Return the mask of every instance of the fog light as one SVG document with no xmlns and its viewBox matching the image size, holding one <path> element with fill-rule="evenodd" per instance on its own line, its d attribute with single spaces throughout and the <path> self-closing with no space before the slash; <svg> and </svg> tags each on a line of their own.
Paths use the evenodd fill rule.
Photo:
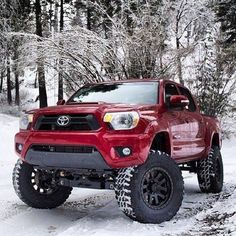
<svg viewBox="0 0 236 236">
<path fill-rule="evenodd" d="M 119 147 L 115 147 L 116 152 L 118 153 L 119 157 L 127 157 L 131 155 L 132 155 L 132 149 L 130 147 L 126 147 L 118 146 Z"/>
<path fill-rule="evenodd" d="M 129 156 L 131 153 L 131 149 L 127 147 L 125 148 L 123 148 L 122 152 L 124 156 Z"/>
</svg>

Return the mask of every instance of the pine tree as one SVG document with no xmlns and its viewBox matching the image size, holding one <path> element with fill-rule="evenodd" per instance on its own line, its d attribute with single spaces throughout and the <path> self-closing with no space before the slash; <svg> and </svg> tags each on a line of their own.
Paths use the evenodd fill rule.
<svg viewBox="0 0 236 236">
<path fill-rule="evenodd" d="M 217 3 L 215 8 L 216 10 L 217 19 L 221 24 L 220 29 L 222 33 L 222 37 L 219 40 L 220 46 L 222 50 L 221 54 L 224 60 L 224 66 L 226 69 L 229 77 L 230 77 L 235 73 L 236 61 L 236 1 L 234 0 L 217 0 Z"/>
<path fill-rule="evenodd" d="M 221 54 L 221 49 L 217 39 L 220 35 L 214 35 L 215 32 L 209 32 L 203 48 L 202 53 L 204 50 L 204 58 L 201 64 L 197 68 L 198 71 L 196 87 L 198 102 L 201 110 L 204 114 L 212 116 L 225 117 L 229 115 L 231 100 L 231 95 L 232 91 L 234 91 L 236 83 L 235 81 L 230 81 L 229 77 L 226 75 L 224 67 L 224 60 Z"/>
<path fill-rule="evenodd" d="M 228 47 L 233 44 L 236 44 L 236 1 L 234 0 L 219 0 L 217 6 L 216 11 L 217 13 L 218 21 L 221 22 L 221 28 L 222 32 L 224 32 L 226 36 L 224 40 L 224 44 L 227 48 Z"/>
</svg>

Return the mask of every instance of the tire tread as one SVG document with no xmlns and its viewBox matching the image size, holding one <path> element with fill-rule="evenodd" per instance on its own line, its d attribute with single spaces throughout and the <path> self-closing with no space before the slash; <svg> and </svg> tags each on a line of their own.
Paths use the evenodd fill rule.
<svg viewBox="0 0 236 236">
<path fill-rule="evenodd" d="M 43 196 L 36 192 L 32 194 L 32 191 L 29 191 L 29 187 L 26 180 L 25 175 L 31 168 L 33 167 L 19 159 L 16 164 L 13 170 L 13 174 L 12 178 L 13 184 L 14 189 L 17 195 L 23 202 L 29 206 L 34 208 L 45 209 L 50 209 L 55 208 L 61 205 L 67 200 L 71 193 L 72 189 L 73 188 L 67 187 L 58 187 L 60 188 L 56 192 L 51 195 L 53 196 L 49 195 Z"/>
</svg>

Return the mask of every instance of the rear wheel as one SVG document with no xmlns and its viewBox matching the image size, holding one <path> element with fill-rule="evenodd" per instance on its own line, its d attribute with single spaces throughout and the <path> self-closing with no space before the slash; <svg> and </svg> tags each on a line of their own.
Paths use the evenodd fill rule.
<svg viewBox="0 0 236 236">
<path fill-rule="evenodd" d="M 57 207 L 64 203 L 70 195 L 72 188 L 68 187 L 60 186 L 56 185 L 53 173 L 33 168 L 34 167 L 26 163 L 19 159 L 17 162 L 13 171 L 13 185 L 16 193 L 21 200 L 28 205 L 35 208 L 48 209 Z"/>
<path fill-rule="evenodd" d="M 215 146 L 213 146 L 210 151 L 208 157 L 198 162 L 198 173 L 197 171 L 199 186 L 202 192 L 207 193 L 217 193 L 221 191 L 223 186 L 223 164 L 221 155 L 219 147 Z"/>
<path fill-rule="evenodd" d="M 140 166 L 127 168 L 119 170 L 116 180 L 116 197 L 120 208 L 130 218 L 143 223 L 160 223 L 171 219 L 178 211 L 181 205 L 183 197 L 183 180 L 181 172 L 177 164 L 165 153 L 158 151 L 155 153 L 151 153 L 147 162 Z"/>
</svg>

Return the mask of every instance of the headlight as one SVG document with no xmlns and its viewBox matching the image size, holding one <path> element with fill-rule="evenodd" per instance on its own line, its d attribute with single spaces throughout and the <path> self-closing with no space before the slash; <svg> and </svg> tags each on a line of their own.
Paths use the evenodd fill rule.
<svg viewBox="0 0 236 236">
<path fill-rule="evenodd" d="M 136 127 L 139 121 L 139 115 L 137 112 L 133 111 L 131 112 L 122 112 L 110 113 L 106 113 L 103 119 L 104 122 L 109 123 L 112 127 L 113 129 L 118 130 L 125 130 L 132 129 Z"/>
<path fill-rule="evenodd" d="M 25 113 L 21 115 L 20 120 L 20 129 L 27 130 L 30 123 L 32 123 L 33 119 L 33 114 L 25 114 Z"/>
</svg>

